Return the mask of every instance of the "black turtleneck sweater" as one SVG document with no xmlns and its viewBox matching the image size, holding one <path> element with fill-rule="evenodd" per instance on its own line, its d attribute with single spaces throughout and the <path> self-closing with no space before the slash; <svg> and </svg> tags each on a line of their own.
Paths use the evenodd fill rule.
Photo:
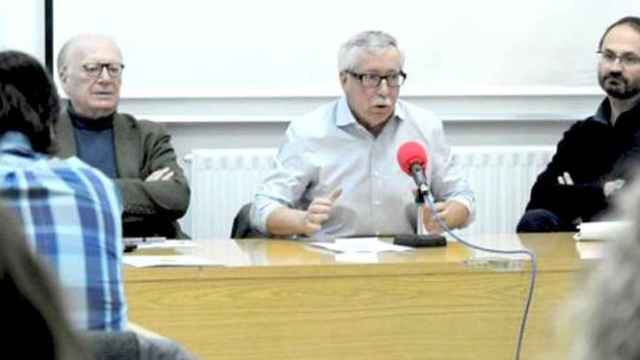
<svg viewBox="0 0 640 360">
<path fill-rule="evenodd" d="M 609 199 L 605 198 L 602 185 L 608 180 L 623 179 L 630 183 L 640 168 L 640 103 L 620 115 L 614 125 L 609 122 L 611 111 L 609 101 L 605 99 L 594 116 L 576 123 L 567 131 L 558 145 L 556 153 L 545 171 L 540 174 L 532 189 L 531 198 L 526 210 L 537 209 L 545 209 L 553 212 L 565 222 L 570 223 L 579 217 L 584 221 L 589 221 L 609 208 Z M 558 184 L 557 178 L 567 171 L 576 184 L 569 186 Z"/>
<path fill-rule="evenodd" d="M 114 114 L 94 119 L 88 118 L 76 113 L 70 104 L 67 108 L 74 130 L 74 136 L 76 144 L 76 151 L 78 158 L 101 171 L 110 178 L 114 179 L 118 177 L 116 164 L 113 125 Z"/>
</svg>

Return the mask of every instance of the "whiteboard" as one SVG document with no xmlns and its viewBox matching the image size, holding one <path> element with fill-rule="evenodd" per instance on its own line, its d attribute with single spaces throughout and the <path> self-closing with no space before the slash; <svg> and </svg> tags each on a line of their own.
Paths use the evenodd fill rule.
<svg viewBox="0 0 640 360">
<path fill-rule="evenodd" d="M 44 64 L 45 60 L 45 50 L 44 43 L 45 39 L 44 10 L 43 0 L 24 0 L 18 1 L 0 0 L 0 50 L 12 49 L 26 52 L 34 56 Z"/>
<path fill-rule="evenodd" d="M 403 95 L 427 96 L 450 95 L 515 95 L 592 94 L 598 91 L 595 71 L 597 42 L 608 24 L 625 15 L 640 15 L 640 0 L 545 0 L 527 1 L 505 0 L 464 1 L 366 0 L 328 0 L 320 1 L 286 0 L 175 1 L 125 0 L 57 0 L 54 5 L 54 51 L 58 51 L 67 38 L 82 32 L 102 33 L 114 37 L 123 50 L 125 67 L 122 96 L 132 98 L 200 98 L 331 96 L 340 93 L 337 71 L 337 52 L 340 44 L 356 32 L 372 29 L 384 30 L 395 36 L 406 55 L 407 82 L 401 91 Z"/>
</svg>

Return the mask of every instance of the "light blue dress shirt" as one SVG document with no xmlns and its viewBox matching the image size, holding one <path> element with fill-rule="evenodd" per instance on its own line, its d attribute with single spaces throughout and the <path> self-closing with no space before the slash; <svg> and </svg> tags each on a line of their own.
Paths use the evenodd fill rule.
<svg viewBox="0 0 640 360">
<path fill-rule="evenodd" d="M 407 141 L 416 141 L 425 147 L 428 158 L 426 173 L 435 201 L 455 200 L 465 204 L 474 218 L 475 200 L 474 195 L 461 171 L 452 161 L 450 148 L 446 142 L 441 121 L 430 112 L 400 100 L 396 104 L 395 116 L 387 123 L 381 133 L 376 137 L 358 123 L 349 108 L 345 96 L 292 122 L 287 129 L 285 142 L 280 148 L 275 160 L 276 168 L 258 189 L 251 214 L 252 226 L 267 234 L 266 221 L 271 212 L 282 206 L 305 210 L 315 197 L 326 197 L 336 189 L 342 189 L 342 194 L 335 203 L 330 219 L 323 223 L 319 236 L 347 236 L 401 234 L 415 233 L 417 212 L 413 191 L 416 187 L 413 179 L 402 171 L 396 160 L 398 148 Z"/>
</svg>

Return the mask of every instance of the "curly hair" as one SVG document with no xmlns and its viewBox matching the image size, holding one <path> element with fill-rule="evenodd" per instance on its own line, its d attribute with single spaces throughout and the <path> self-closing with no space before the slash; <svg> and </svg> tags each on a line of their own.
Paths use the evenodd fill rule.
<svg viewBox="0 0 640 360">
<path fill-rule="evenodd" d="M 37 59 L 25 53 L 18 51 L 9 50 L 0 52 L 0 134 L 10 131 L 18 131 L 24 133 L 30 141 L 35 151 L 50 154 L 54 153 L 56 146 L 53 135 L 53 129 L 60 112 L 60 100 L 55 86 L 50 76 Z"/>
</svg>

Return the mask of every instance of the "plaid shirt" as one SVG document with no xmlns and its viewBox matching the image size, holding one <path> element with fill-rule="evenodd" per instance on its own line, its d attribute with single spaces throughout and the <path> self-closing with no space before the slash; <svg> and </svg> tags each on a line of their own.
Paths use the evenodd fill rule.
<svg viewBox="0 0 640 360">
<path fill-rule="evenodd" d="M 122 279 L 122 262 L 123 245 L 121 231 L 121 217 L 122 207 L 118 192 L 113 182 L 100 172 L 76 158 L 64 160 L 48 157 L 33 151 L 25 134 L 11 131 L 0 136 L 0 197 L 9 208 L 13 209 L 22 221 L 26 235 L 33 250 L 44 258 L 58 277 L 63 291 L 63 296 L 74 327 L 78 329 L 107 330 L 123 330 L 127 323 L 127 312 Z"/>
</svg>

